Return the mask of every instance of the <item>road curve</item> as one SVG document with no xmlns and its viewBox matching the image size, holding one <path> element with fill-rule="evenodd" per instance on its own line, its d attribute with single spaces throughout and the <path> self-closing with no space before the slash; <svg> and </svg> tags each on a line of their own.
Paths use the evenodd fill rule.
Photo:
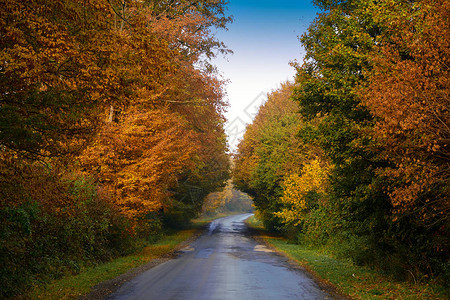
<svg viewBox="0 0 450 300">
<path fill-rule="evenodd" d="M 244 214 L 218 219 L 211 223 L 207 232 L 189 246 L 183 249 L 177 258 L 162 264 L 143 273 L 125 284 L 114 294 L 108 299 L 157 299 L 204 300 L 277 299 L 331 299 L 332 297 L 322 291 L 311 278 L 299 270 L 290 267 L 286 259 L 278 255 L 256 241 L 249 236 L 244 220 L 252 214 Z"/>
</svg>

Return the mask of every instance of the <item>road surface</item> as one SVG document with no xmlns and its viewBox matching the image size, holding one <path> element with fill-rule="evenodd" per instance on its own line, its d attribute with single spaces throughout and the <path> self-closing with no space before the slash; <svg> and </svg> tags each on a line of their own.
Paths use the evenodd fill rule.
<svg viewBox="0 0 450 300">
<path fill-rule="evenodd" d="M 332 299 L 308 276 L 297 269 L 290 267 L 286 259 L 278 255 L 259 243 L 250 236 L 243 221 L 252 214 L 245 214 L 218 219 L 210 224 L 208 232 L 203 235 L 189 246 L 183 249 L 177 258 L 150 269 L 125 284 L 108 299 L 154 299 L 163 300 L 167 299 L 196 300 L 285 299 Z"/>
</svg>

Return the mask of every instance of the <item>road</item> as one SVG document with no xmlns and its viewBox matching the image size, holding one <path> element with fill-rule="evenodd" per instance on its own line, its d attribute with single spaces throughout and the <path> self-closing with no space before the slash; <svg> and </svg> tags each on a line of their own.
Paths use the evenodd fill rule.
<svg viewBox="0 0 450 300">
<path fill-rule="evenodd" d="M 114 294 L 108 299 L 154 299 L 163 300 L 168 299 L 195 300 L 286 299 L 331 299 L 310 277 L 299 270 L 289 266 L 287 259 L 275 253 L 251 237 L 243 221 L 252 214 L 245 214 L 218 219 L 210 224 L 208 232 L 203 235 L 189 246 L 183 249 L 177 258 L 157 266 L 141 274 L 125 284 Z"/>
</svg>

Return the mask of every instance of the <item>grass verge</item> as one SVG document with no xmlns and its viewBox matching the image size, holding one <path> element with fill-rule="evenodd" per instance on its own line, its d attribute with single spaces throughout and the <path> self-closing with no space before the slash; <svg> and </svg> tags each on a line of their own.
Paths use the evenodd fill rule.
<svg viewBox="0 0 450 300">
<path fill-rule="evenodd" d="M 45 286 L 37 286 L 29 291 L 23 298 L 28 299 L 75 299 L 90 292 L 92 287 L 102 282 L 115 278 L 124 273 L 132 269 L 140 266 L 170 253 L 181 243 L 194 236 L 199 229 L 199 225 L 195 225 L 193 229 L 183 230 L 167 235 L 154 244 L 149 245 L 139 252 L 135 254 L 118 258 L 110 262 L 94 267 L 90 267 L 83 270 L 78 275 L 68 276 L 51 282 Z"/>
<path fill-rule="evenodd" d="M 351 261 L 347 260 L 337 259 L 323 252 L 300 245 L 290 243 L 285 239 L 281 237 L 268 234 L 264 230 L 261 222 L 253 216 L 246 221 L 248 225 L 259 232 L 260 237 L 280 252 L 299 263 L 302 267 L 306 269 L 322 282 L 333 286 L 341 293 L 355 299 L 449 299 L 448 289 L 436 284 L 415 284 L 407 282 L 399 282 L 388 276 L 381 274 L 374 270 L 359 266 L 354 265 Z"/>
<path fill-rule="evenodd" d="M 166 256 L 176 249 L 181 243 L 191 238 L 209 223 L 215 219 L 231 215 L 235 213 L 220 213 L 213 216 L 203 217 L 193 220 L 189 229 L 178 231 L 165 235 L 162 239 L 155 243 L 147 246 L 139 252 L 128 256 L 120 257 L 104 264 L 93 267 L 84 267 L 78 275 L 69 275 L 57 280 L 54 280 L 45 286 L 37 285 L 32 288 L 24 295 L 19 298 L 28 299 L 75 299 L 86 295 L 91 292 L 92 288 L 98 284 L 118 277 L 133 269 L 144 265 L 153 260 Z"/>
</svg>

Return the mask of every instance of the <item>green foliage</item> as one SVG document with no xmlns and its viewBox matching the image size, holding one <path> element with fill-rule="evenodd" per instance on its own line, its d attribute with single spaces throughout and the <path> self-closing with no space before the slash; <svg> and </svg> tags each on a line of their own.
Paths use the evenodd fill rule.
<svg viewBox="0 0 450 300">
<path fill-rule="evenodd" d="M 369 2 L 353 2 L 352 8 L 334 3 L 325 4 L 330 11 L 320 17 L 315 21 L 301 40 L 307 51 L 307 60 L 303 66 L 298 66 L 297 87 L 294 92 L 294 99 L 299 103 L 301 115 L 312 123 L 302 128 L 299 137 L 306 143 L 312 143 L 320 147 L 331 161 L 334 166 L 331 176 L 327 207 L 318 207 L 319 211 L 310 214 L 311 220 L 306 220 L 303 227 L 304 235 L 312 234 L 313 229 L 318 230 L 319 240 L 326 244 L 353 243 L 355 247 L 349 247 L 360 253 L 345 252 L 360 262 L 359 256 L 364 257 L 365 249 L 378 249 L 377 243 L 372 243 L 380 232 L 387 230 L 384 216 L 389 213 L 390 205 L 382 191 L 377 190 L 374 181 L 376 169 L 385 163 L 376 159 L 371 149 L 366 146 L 371 140 L 365 135 L 365 128 L 371 126 L 372 118 L 366 109 L 361 105 L 355 91 L 356 87 L 364 80 L 363 71 L 370 67 L 369 51 L 373 46 L 378 29 L 367 12 L 373 4 Z M 339 220 L 316 218 L 327 214 L 331 211 L 334 219 Z M 355 240 L 361 239 L 361 244 L 371 242 L 363 247 L 356 247 Z M 334 232 L 325 234 L 320 226 L 325 226 Z M 373 258 L 368 255 L 364 262 L 371 262 Z M 325 221 L 319 226 L 315 225 L 319 221 Z M 347 232 L 340 236 L 339 232 Z M 329 238 L 334 237 L 336 242 Z"/>
<path fill-rule="evenodd" d="M 16 194 L 23 193 L 24 199 L 21 204 L 13 205 L 3 203 L 0 207 L 0 279 L 2 283 L 1 293 L 2 297 L 11 297 L 21 292 L 34 282 L 36 283 L 59 277 L 68 273 L 77 273 L 82 265 L 106 261 L 114 257 L 128 253 L 137 247 L 137 243 L 127 235 L 127 222 L 112 205 L 98 195 L 97 188 L 91 179 L 80 176 L 70 176 L 61 181 L 51 170 L 40 167 L 33 167 L 33 182 L 26 185 L 20 185 L 11 178 L 7 187 L 3 181 L 2 186 L 8 190 L 12 184 L 16 186 Z M 60 207 L 57 202 L 50 206 L 46 203 L 54 197 L 64 201 Z M 46 186 L 46 191 L 38 190 L 35 186 Z M 22 176 L 31 176 L 23 172 Z"/>
<path fill-rule="evenodd" d="M 76 298 L 89 293 L 93 287 L 102 282 L 113 279 L 134 268 L 143 265 L 151 260 L 169 254 L 178 245 L 193 235 L 196 230 L 185 230 L 161 236 L 159 240 L 144 247 L 139 251 L 129 255 L 116 258 L 108 262 L 82 268 L 80 274 L 71 275 L 35 286 L 30 291 L 25 294 L 24 298 L 31 299 L 61 299 Z"/>
<path fill-rule="evenodd" d="M 281 219 L 273 213 L 280 210 L 282 205 L 279 199 L 282 194 L 281 184 L 286 173 L 301 166 L 301 160 L 293 164 L 293 160 L 299 156 L 302 146 L 297 143 L 295 137 L 300 121 L 296 116 L 297 105 L 288 99 L 293 87 L 291 83 L 286 83 L 278 90 L 270 94 L 267 102 L 261 108 L 253 124 L 249 125 L 245 134 L 244 139 L 240 144 L 235 159 L 235 166 L 233 176 L 233 181 L 236 187 L 252 196 L 255 207 L 258 211 L 263 222 L 268 229 L 276 231 L 282 228 Z"/>
<path fill-rule="evenodd" d="M 326 253 L 316 248 L 293 244 L 283 239 L 270 237 L 263 237 L 278 250 L 283 252 L 307 269 L 312 271 L 315 275 L 336 287 L 338 291 L 357 299 L 444 299 L 448 298 L 448 288 L 438 283 L 434 282 L 430 283 L 425 280 L 417 279 L 412 282 L 404 282 L 396 280 L 390 276 L 379 271 L 356 265 L 347 259 L 340 259 Z"/>
<path fill-rule="evenodd" d="M 400 8 L 401 4 L 367 1 L 317 1 L 318 4 L 329 11 L 317 18 L 301 40 L 307 51 L 307 59 L 303 65 L 298 67 L 297 86 L 294 92 L 294 99 L 299 103 L 301 115 L 312 123 L 301 129 L 299 136 L 305 143 L 312 143 L 319 146 L 335 166 L 330 177 L 330 186 L 327 205 L 320 206 L 303 222 L 301 239 L 316 245 L 318 241 L 337 255 L 351 258 L 354 262 L 382 268 L 401 278 L 409 277 L 408 273 L 417 275 L 422 273 L 431 274 L 442 273 L 442 261 L 446 257 L 439 249 L 447 243 L 441 235 L 449 229 L 421 225 L 409 216 L 405 216 L 400 220 L 396 220 L 391 200 L 388 191 L 399 184 L 380 170 L 393 167 L 390 158 L 378 154 L 384 152 L 383 145 L 376 141 L 372 130 L 377 121 L 361 101 L 359 89 L 367 84 L 370 79 L 365 75 L 372 70 L 372 59 L 381 36 L 396 36 L 396 31 L 388 31 L 386 20 L 380 21 L 377 10 L 384 9 L 384 5 Z M 411 11 L 399 18 L 406 18 L 415 12 Z M 433 259 L 442 260 L 437 265 Z M 384 105 L 390 105 L 388 99 Z M 373 103 L 379 103 L 375 98 Z"/>
<path fill-rule="evenodd" d="M 297 242 L 318 247 L 359 264 L 381 269 L 400 279 L 416 280 L 420 278 L 447 276 L 449 234 L 448 217 L 448 195 L 443 195 L 448 189 L 448 138 L 448 96 L 443 96 L 448 89 L 447 78 L 448 66 L 441 65 L 446 58 L 444 49 L 448 39 L 438 41 L 431 32 L 442 32 L 441 36 L 446 36 L 447 27 L 439 26 L 448 15 L 448 4 L 444 1 L 314 1 L 317 5 L 326 11 L 318 17 L 300 39 L 307 52 L 304 64 L 296 66 L 297 76 L 291 99 L 298 103 L 299 115 L 282 112 L 275 118 L 271 119 L 267 109 L 274 115 L 280 110 L 270 99 L 250 125 L 239 147 L 233 176 L 236 186 L 252 195 L 261 219 L 268 228 L 281 230 Z M 301 168 L 315 159 L 332 166 L 327 182 L 320 194 L 303 186 L 301 178 L 307 178 L 308 173 Z M 280 119 L 293 118 L 297 130 L 296 141 L 289 139 L 293 129 L 283 131 Z M 290 162 L 290 168 L 286 168 L 284 157 Z M 316 186 L 311 178 L 310 189 Z"/>
</svg>

